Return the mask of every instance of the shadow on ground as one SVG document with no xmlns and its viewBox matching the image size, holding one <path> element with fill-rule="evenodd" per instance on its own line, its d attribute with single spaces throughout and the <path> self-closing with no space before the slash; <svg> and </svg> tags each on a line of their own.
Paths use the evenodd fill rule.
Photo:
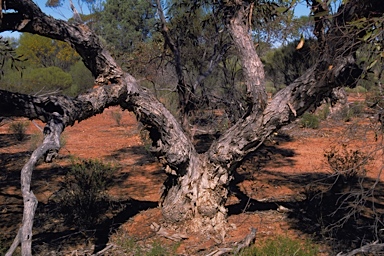
<svg viewBox="0 0 384 256">
<path fill-rule="evenodd" d="M 106 217 L 98 224 L 86 229 L 84 228 L 80 229 L 74 225 L 64 225 L 61 219 L 53 217 L 48 209 L 53 210 L 54 205 L 41 205 L 35 220 L 43 226 L 36 225 L 37 229 L 43 229 L 44 231 L 34 235 L 33 246 L 35 253 L 39 253 L 49 251 L 59 251 L 59 248 L 66 248 L 79 246 L 83 247 L 87 244 L 90 243 L 94 244 L 94 251 L 89 253 L 96 253 L 105 248 L 111 235 L 123 224 L 131 218 L 140 212 L 158 206 L 158 202 L 142 201 L 131 199 L 130 200 L 114 202 L 110 202 L 109 214 L 105 213 L 104 214 L 112 217 Z M 55 219 L 58 222 L 55 226 L 46 224 Z M 62 225 L 58 231 L 57 229 L 57 224 Z"/>
<path fill-rule="evenodd" d="M 238 199 L 237 203 L 228 206 L 228 215 L 237 215 L 245 212 L 249 213 L 262 211 L 277 210 L 279 206 L 283 206 L 287 209 L 287 216 L 291 227 L 309 235 L 322 243 L 326 243 L 335 252 L 348 251 L 374 241 L 384 242 L 384 224 L 383 220 L 384 208 L 384 182 L 361 175 L 349 177 L 329 172 L 329 173 L 310 172 L 292 175 L 282 172 L 265 170 L 263 166 L 270 166 L 277 163 L 281 165 L 294 165 L 293 160 L 289 158 L 295 154 L 294 150 L 280 149 L 272 145 L 264 145 L 260 150 L 249 156 L 238 169 L 230 186 L 230 193 Z M 269 197 L 261 202 L 253 198 L 258 193 L 248 193 L 241 188 L 240 184 L 245 181 L 250 181 L 254 184 L 258 182 L 264 186 L 268 186 Z M 287 188 L 297 194 L 284 197 L 275 197 L 274 188 L 277 195 L 282 187 Z"/>
</svg>

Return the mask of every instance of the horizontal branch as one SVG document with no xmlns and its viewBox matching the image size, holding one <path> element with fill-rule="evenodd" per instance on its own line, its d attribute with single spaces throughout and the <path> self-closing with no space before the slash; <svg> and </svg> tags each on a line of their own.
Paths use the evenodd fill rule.
<svg viewBox="0 0 384 256">
<path fill-rule="evenodd" d="M 7 8 L 16 11 L 9 13 L 4 13 L 0 28 L 0 32 L 5 31 L 10 31 L 27 32 L 67 42 L 79 53 L 87 67 L 97 79 L 97 82 L 103 84 L 110 82 L 114 82 L 124 74 L 121 69 L 110 55 L 104 48 L 99 37 L 94 34 L 87 26 L 83 24 L 69 23 L 65 21 L 56 19 L 43 13 L 39 7 L 32 1 L 17 0 L 13 0 L 6 3 Z"/>
<path fill-rule="evenodd" d="M 186 137 L 182 128 L 173 115 L 149 92 L 139 86 L 135 78 L 123 72 L 102 44 L 99 39 L 86 25 L 74 23 L 70 24 L 65 21 L 55 19 L 45 14 L 30 0 L 13 0 L 7 2 L 7 7 L 16 11 L 15 13 L 4 13 L 3 22 L 0 26 L 0 31 L 11 30 L 22 32 L 27 32 L 67 42 L 80 54 L 85 64 L 92 72 L 96 78 L 96 82 L 104 85 L 89 91 L 74 98 L 63 96 L 38 97 L 4 91 L 0 91 L 0 116 L 21 116 L 33 119 L 39 119 L 46 123 L 54 113 L 61 116 L 64 127 L 86 119 L 104 111 L 106 107 L 118 105 L 135 113 L 138 120 L 146 125 L 154 142 L 152 146 L 153 152 L 159 157 L 164 160 L 164 164 L 183 169 L 188 165 L 190 157 L 197 157 L 197 154 L 190 140 Z"/>
</svg>

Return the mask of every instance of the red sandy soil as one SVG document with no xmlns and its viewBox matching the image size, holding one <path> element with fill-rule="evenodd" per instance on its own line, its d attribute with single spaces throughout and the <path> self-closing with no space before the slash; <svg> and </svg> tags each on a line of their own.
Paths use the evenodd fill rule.
<svg viewBox="0 0 384 256">
<path fill-rule="evenodd" d="M 265 239 L 285 235 L 300 240 L 312 237 L 295 228 L 295 220 L 288 218 L 287 212 L 275 210 L 283 203 L 302 199 L 305 188 L 311 181 L 310 176 L 319 173 L 328 173 L 329 169 L 324 157 L 324 151 L 341 144 L 347 144 L 351 148 L 370 152 L 381 145 L 381 141 L 375 141 L 371 116 L 346 122 L 330 120 L 322 122 L 320 128 L 315 130 L 302 128 L 296 123 L 284 128 L 257 154 L 248 158 L 238 170 L 238 178 L 231 188 L 232 194 L 227 202 L 230 212 L 228 219 L 229 228 L 224 243 L 220 244 L 218 240 L 208 234 L 188 234 L 189 237 L 178 244 L 177 253 L 183 255 L 205 255 L 217 248 L 233 245 L 245 237 L 249 232 L 251 227 L 257 228 L 257 243 L 262 243 Z M 164 245 L 171 245 L 176 243 L 156 235 L 150 228 L 151 222 L 162 223 L 161 210 L 156 206 L 160 198 L 161 188 L 166 176 L 154 157 L 147 152 L 140 138 L 140 129 L 133 114 L 116 108 L 109 108 L 101 114 L 67 128 L 64 132 L 64 146 L 60 152 L 60 157 L 50 164 L 40 163 L 34 172 L 32 184 L 32 188 L 41 204 L 47 204 L 51 195 L 58 189 L 65 173 L 65 169 L 70 163 L 70 156 L 85 158 L 100 159 L 118 164 L 121 168 L 115 178 L 117 183 L 108 192 L 115 201 L 128 202 L 124 210 L 128 217 L 117 218 L 113 220 L 108 230 L 103 231 L 104 245 L 116 244 L 120 237 L 130 237 L 138 244 L 145 246 L 156 240 Z M 41 131 L 31 122 L 28 129 L 29 138 L 21 142 L 16 141 L 9 133 L 9 124 L 7 120 L 0 128 L 0 228 L 1 238 L 9 240 L 15 235 L 22 218 L 22 201 L 19 182 L 20 170 L 30 154 L 27 150 L 33 146 L 33 137 Z M 36 243 L 50 251 L 56 251 L 57 255 L 86 255 L 94 249 L 95 240 L 80 236 L 75 244 L 66 245 L 66 240 L 58 235 L 51 239 L 47 238 L 43 239 L 44 234 L 56 221 L 44 220 L 35 220 L 34 238 L 39 239 Z M 367 176 L 377 178 L 382 166 L 384 156 L 380 150 L 375 152 L 373 165 Z M 122 112 L 122 125 L 118 126 L 112 116 L 112 112 Z M 319 242 L 319 255 L 329 255 L 329 248 L 323 243 Z M 240 202 L 239 193 L 249 197 L 247 202 Z M 111 249 L 104 255 L 120 255 Z M 252 205 L 253 200 L 260 202 L 260 209 Z M 298 181 L 298 177 L 306 177 L 310 178 Z M 47 251 L 42 251 L 39 255 L 48 255 Z M 71 234 L 63 232 L 62 237 Z M 60 245 L 56 244 L 58 240 L 62 241 Z M 55 247 L 49 245 L 55 241 Z"/>
</svg>

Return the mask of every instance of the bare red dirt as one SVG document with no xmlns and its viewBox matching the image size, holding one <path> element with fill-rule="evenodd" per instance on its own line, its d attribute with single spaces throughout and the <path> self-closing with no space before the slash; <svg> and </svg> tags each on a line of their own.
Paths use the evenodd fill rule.
<svg viewBox="0 0 384 256">
<path fill-rule="evenodd" d="M 156 235 L 150 227 L 153 222 L 162 224 L 161 210 L 157 206 L 160 199 L 162 184 L 166 178 L 161 166 L 146 150 L 140 137 L 140 129 L 133 114 L 126 111 L 122 111 L 122 123 L 119 127 L 112 116 L 112 112 L 121 112 L 119 108 L 109 108 L 101 114 L 67 128 L 64 133 L 64 146 L 60 152 L 60 157 L 50 164 L 40 163 L 34 172 L 32 188 L 40 203 L 34 230 L 36 252 L 42 255 L 48 255 L 47 251 L 56 251 L 56 255 L 87 255 L 98 247 L 103 248 L 109 244 L 115 244 L 122 237 L 130 237 L 138 244 L 145 246 L 155 241 L 171 246 L 174 242 Z M 324 151 L 334 146 L 345 144 L 351 148 L 369 152 L 375 152 L 368 177 L 375 179 L 382 168 L 383 156 L 381 149 L 381 141 L 375 141 L 371 118 L 368 116 L 347 122 L 330 120 L 322 122 L 320 128 L 315 130 L 302 128 L 296 123 L 284 128 L 257 153 L 247 158 L 239 169 L 231 186 L 231 195 L 227 204 L 229 212 L 228 223 L 229 228 L 224 244 L 208 234 L 189 234 L 188 238 L 178 243 L 177 253 L 181 255 L 205 255 L 217 248 L 234 245 L 248 234 L 251 227 L 257 228 L 257 243 L 281 235 L 287 235 L 295 239 L 314 238 L 298 227 L 300 220 L 289 217 L 290 207 L 294 207 L 295 203 L 303 199 L 303 193 L 309 184 L 321 174 L 329 173 L 329 168 L 324 157 Z M 111 216 L 105 224 L 108 228 L 94 231 L 82 236 L 73 228 L 64 229 L 53 228 L 59 221 L 44 217 L 44 207 L 48 208 L 50 197 L 59 189 L 72 156 L 83 158 L 100 159 L 120 165 L 119 173 L 115 177 L 115 185 L 108 191 L 112 199 L 121 203 L 116 216 Z M 8 241 L 14 236 L 22 216 L 22 201 L 19 182 L 20 170 L 27 159 L 40 131 L 34 124 L 30 123 L 27 130 L 28 138 L 19 143 L 9 131 L 10 121 L 0 127 L 0 231 L 3 239 Z M 329 255 L 331 248 L 319 240 L 319 255 Z M 111 250 L 104 255 L 121 255 Z M 90 233 L 95 236 L 87 238 Z"/>
</svg>

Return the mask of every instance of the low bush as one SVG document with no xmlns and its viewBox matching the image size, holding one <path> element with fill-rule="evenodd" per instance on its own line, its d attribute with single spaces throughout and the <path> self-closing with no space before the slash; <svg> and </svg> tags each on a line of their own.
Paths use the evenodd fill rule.
<svg viewBox="0 0 384 256">
<path fill-rule="evenodd" d="M 103 162 L 99 160 L 74 160 L 70 170 L 66 175 L 62 184 L 62 188 L 55 194 L 54 201 L 58 205 L 60 216 L 61 214 L 67 224 L 72 224 L 81 228 L 85 228 L 98 224 L 102 216 L 109 209 L 109 199 L 107 193 L 107 189 L 112 183 L 113 174 L 118 169 L 111 164 Z"/>
<path fill-rule="evenodd" d="M 339 148 L 333 147 L 329 150 L 325 151 L 324 156 L 325 157 L 333 175 L 340 176 L 344 181 L 349 183 L 354 182 L 360 177 L 364 177 L 366 174 L 366 165 L 371 159 L 366 153 L 361 151 L 357 150 L 348 149 L 346 145 L 343 145 Z"/>
<path fill-rule="evenodd" d="M 315 244 L 308 240 L 304 241 L 299 241 L 291 238 L 287 236 L 278 236 L 272 239 L 268 239 L 262 246 L 258 247 L 251 247 L 245 249 L 238 254 L 241 256 L 290 256 L 294 255 L 299 256 L 314 256 L 318 255 L 319 251 L 318 247 Z"/>
<path fill-rule="evenodd" d="M 16 140 L 17 139 L 19 141 L 23 141 L 26 137 L 26 131 L 30 123 L 22 121 L 18 121 L 16 122 L 12 122 L 9 127 L 9 132 L 13 134 Z"/>
<path fill-rule="evenodd" d="M 357 86 L 354 88 L 348 88 L 350 87 L 345 88 L 346 92 L 351 93 L 358 93 L 356 94 L 363 93 L 367 93 L 367 89 L 365 87 L 361 86 Z"/>
<path fill-rule="evenodd" d="M 314 114 L 306 112 L 307 113 L 304 113 L 300 121 L 301 127 L 306 128 L 310 128 L 315 129 L 319 128 L 319 124 L 320 122 L 318 116 L 317 116 Z"/>
<path fill-rule="evenodd" d="M 330 104 L 322 104 L 324 105 L 320 106 L 316 112 L 320 120 L 326 120 L 330 113 Z"/>
<path fill-rule="evenodd" d="M 135 239 L 124 232 L 118 231 L 119 233 L 112 239 L 116 239 L 114 242 L 125 255 L 132 255 L 155 256 L 170 256 L 177 255 L 176 251 L 180 244 L 178 241 L 173 244 L 169 245 L 162 244 L 161 242 L 155 240 L 149 245 L 142 245 L 138 243 Z"/>
<path fill-rule="evenodd" d="M 301 210 L 296 212 L 297 216 L 301 221 L 299 225 L 306 232 L 317 235 L 318 237 L 328 241 L 335 251 L 349 250 L 358 247 L 371 241 L 381 240 L 383 237 L 379 231 L 383 228 L 382 217 L 382 212 L 377 209 L 375 205 L 381 195 L 378 194 L 375 181 L 368 178 L 366 174 L 370 163 L 372 159 L 369 153 L 355 149 L 351 149 L 345 145 L 341 145 L 325 151 L 324 155 L 329 167 L 329 173 L 306 186 L 304 194 L 306 198 L 302 203 Z"/>
<path fill-rule="evenodd" d="M 359 102 L 355 102 L 355 103 L 348 104 L 342 107 L 338 112 L 333 115 L 333 118 L 337 120 L 342 120 L 346 122 L 348 122 L 352 120 L 353 118 L 361 116 L 364 112 L 364 104 Z"/>
</svg>

